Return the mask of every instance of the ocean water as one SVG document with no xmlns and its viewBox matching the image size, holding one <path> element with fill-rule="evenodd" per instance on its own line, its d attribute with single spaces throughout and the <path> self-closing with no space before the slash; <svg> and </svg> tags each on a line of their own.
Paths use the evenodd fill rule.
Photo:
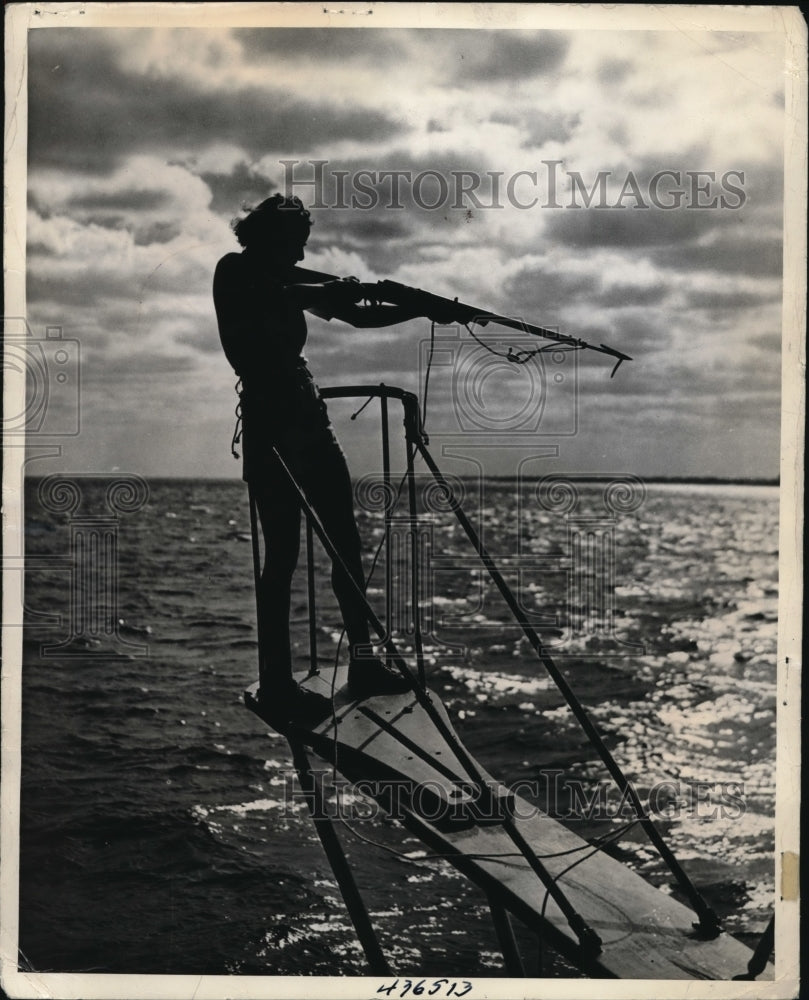
<svg viewBox="0 0 809 1000">
<path fill-rule="evenodd" d="M 362 975 L 367 970 L 338 889 L 293 778 L 288 745 L 243 708 L 242 692 L 256 675 L 255 604 L 246 492 L 241 482 L 155 481 L 143 503 L 110 518 L 104 483 L 84 482 L 80 511 L 58 510 L 31 479 L 26 488 L 26 626 L 24 634 L 20 890 L 20 962 L 36 970 L 144 973 Z M 549 648 L 638 792 L 654 798 L 659 829 L 727 928 L 752 944 L 768 922 L 773 901 L 775 705 L 778 489 L 768 487 L 649 485 L 605 502 L 605 483 L 578 483 L 572 507 L 561 492 L 540 495 L 534 484 L 490 481 L 483 487 L 457 482 L 467 508 L 532 621 L 560 628 Z M 468 748 L 500 780 L 536 789 L 536 799 L 585 837 L 615 829 L 619 795 L 606 785 L 604 769 L 505 607 L 440 497 L 421 495 L 426 670 Z M 408 858 L 422 846 L 390 820 L 371 817 L 346 793 L 349 817 L 339 831 L 382 943 L 397 974 L 498 976 L 504 973 L 484 896 L 445 863 Z M 323 552 L 317 552 L 318 656 L 327 664 L 338 655 L 340 626 Z M 403 649 L 412 650 L 405 544 L 391 555 L 389 616 Z M 610 850 L 668 893 L 672 878 L 642 836 L 633 829 Z M 382 514 L 367 483 L 358 487 L 358 516 L 369 563 L 383 535 Z M 306 580 L 300 572 L 293 596 L 293 635 L 301 669 L 308 665 Z M 100 534 L 106 538 L 95 555 L 108 583 L 75 575 L 76 557 Z M 376 609 L 385 612 L 386 562 L 381 556 L 368 590 Z M 114 635 L 99 633 L 87 608 L 105 608 L 118 622 Z M 543 974 L 575 977 L 575 969 L 551 955 Z M 405 529 L 395 515 L 391 527 L 397 539 Z M 518 932 L 529 955 L 537 942 Z M 583 809 L 581 794 L 604 807 Z"/>
</svg>

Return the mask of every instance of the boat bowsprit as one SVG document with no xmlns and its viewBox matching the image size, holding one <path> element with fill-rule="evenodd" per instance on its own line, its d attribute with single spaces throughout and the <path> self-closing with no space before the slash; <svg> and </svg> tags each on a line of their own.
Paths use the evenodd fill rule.
<svg viewBox="0 0 809 1000">
<path fill-rule="evenodd" d="M 404 479 L 412 481 L 415 456 L 419 453 L 445 494 L 445 508 L 456 516 L 486 571 L 634 814 L 628 825 L 644 832 L 670 871 L 685 903 L 658 889 L 604 850 L 625 830 L 621 828 L 597 840 L 584 839 L 491 776 L 463 745 L 439 696 L 428 686 L 417 620 L 411 665 L 402 655 L 366 600 L 367 615 L 387 658 L 411 683 L 406 693 L 357 699 L 349 693 L 343 666 L 319 667 L 316 628 L 310 628 L 310 671 L 298 679 L 304 687 L 331 700 L 331 712 L 315 725 L 291 724 L 283 728 L 310 812 L 373 973 L 391 973 L 328 811 L 322 783 L 309 757 L 312 752 L 381 805 L 387 814 L 481 888 L 486 895 L 508 976 L 526 975 L 511 923 L 515 918 L 554 947 L 588 976 L 607 978 L 670 980 L 721 980 L 774 977 L 767 960 L 773 944 L 771 927 L 755 952 L 723 930 L 717 918 L 670 849 L 572 689 L 543 644 L 541 634 L 525 621 L 517 600 L 428 450 L 415 395 L 385 385 L 323 390 L 323 396 L 379 397 L 382 407 L 386 482 L 390 483 L 387 406 L 392 398 L 403 405 L 407 466 Z M 292 474 L 287 471 L 307 518 L 308 570 L 314 572 L 312 548 L 316 535 L 334 561 L 340 557 Z M 258 694 L 265 683 L 271 696 L 270 674 L 259 650 L 259 682 L 244 693 L 247 707 L 271 726 L 275 716 Z M 414 491 L 409 489 L 410 519 L 415 524 Z M 310 616 L 314 617 L 314 587 L 309 583 Z M 411 558 L 412 574 L 419 561 Z"/>
</svg>

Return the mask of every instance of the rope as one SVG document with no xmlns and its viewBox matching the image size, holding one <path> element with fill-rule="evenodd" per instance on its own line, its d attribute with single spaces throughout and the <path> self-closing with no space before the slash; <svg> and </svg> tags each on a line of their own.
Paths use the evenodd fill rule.
<svg viewBox="0 0 809 1000">
<path fill-rule="evenodd" d="M 430 347 L 425 375 L 422 404 L 422 428 L 426 428 L 427 410 L 430 374 L 433 362 L 435 342 L 435 331 L 436 325 L 435 321 L 431 321 Z"/>
<path fill-rule="evenodd" d="M 241 440 L 243 432 L 242 393 L 243 390 L 241 377 L 236 383 L 235 390 L 240 396 L 234 411 L 236 418 L 236 422 L 231 442 L 231 455 L 237 459 L 241 457 L 236 449 Z"/>
<path fill-rule="evenodd" d="M 575 345 L 552 343 L 530 350 L 516 350 L 509 345 L 506 353 L 498 351 L 490 346 L 477 335 L 468 323 L 464 323 L 466 330 L 475 341 L 488 352 L 512 363 L 523 365 L 537 355 L 548 352 L 579 350 L 584 348 Z"/>
</svg>

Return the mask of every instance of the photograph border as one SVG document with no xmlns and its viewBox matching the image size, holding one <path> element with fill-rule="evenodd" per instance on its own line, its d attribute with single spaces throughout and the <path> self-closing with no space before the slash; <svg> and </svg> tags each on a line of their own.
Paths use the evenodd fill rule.
<svg viewBox="0 0 809 1000">
<path fill-rule="evenodd" d="M 776 887 L 776 981 L 750 983 L 700 982 L 699 998 L 786 998 L 797 994 L 799 978 L 798 925 L 799 891 L 798 885 L 802 623 L 803 597 L 803 510 L 805 393 L 807 73 L 806 25 L 798 7 L 589 7 L 585 17 L 580 5 L 351 3 L 332 9 L 319 4 L 138 3 L 38 5 L 14 2 L 5 8 L 5 173 L 6 181 L 4 273 L 6 317 L 25 317 L 27 146 L 27 35 L 28 29 L 155 26 L 172 27 L 253 26 L 355 28 L 359 27 L 482 28 L 546 28 L 576 30 L 721 30 L 783 32 L 786 98 L 781 435 L 779 618 L 778 629 L 775 883 Z M 0 834 L 0 955 L 3 987 L 10 997 L 109 998 L 286 998 L 375 996 L 380 977 L 164 976 L 22 972 L 17 967 L 21 716 L 23 501 L 22 495 L 24 448 L 10 439 L 3 442 L 2 823 Z M 472 997 L 508 998 L 515 995 L 554 998 L 680 998 L 695 996 L 694 982 L 646 981 L 530 980 L 476 979 Z M 25 378 L 5 370 L 4 397 L 9 408 L 25 398 Z"/>
</svg>

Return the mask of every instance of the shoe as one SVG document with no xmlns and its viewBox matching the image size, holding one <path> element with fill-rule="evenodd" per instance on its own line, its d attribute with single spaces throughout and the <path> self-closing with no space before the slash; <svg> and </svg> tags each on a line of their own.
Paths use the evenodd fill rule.
<svg viewBox="0 0 809 1000">
<path fill-rule="evenodd" d="M 360 699 L 377 695 L 399 694 L 412 690 L 412 683 L 397 670 L 390 667 L 377 658 L 351 660 L 348 672 L 348 686 L 350 694 L 354 697 Z"/>
<path fill-rule="evenodd" d="M 294 686 L 284 693 L 265 693 L 259 689 L 258 701 L 262 717 L 280 733 L 285 734 L 292 724 L 308 728 L 312 728 L 330 715 L 332 711 L 332 703 L 330 699 L 298 685 Z"/>
</svg>

